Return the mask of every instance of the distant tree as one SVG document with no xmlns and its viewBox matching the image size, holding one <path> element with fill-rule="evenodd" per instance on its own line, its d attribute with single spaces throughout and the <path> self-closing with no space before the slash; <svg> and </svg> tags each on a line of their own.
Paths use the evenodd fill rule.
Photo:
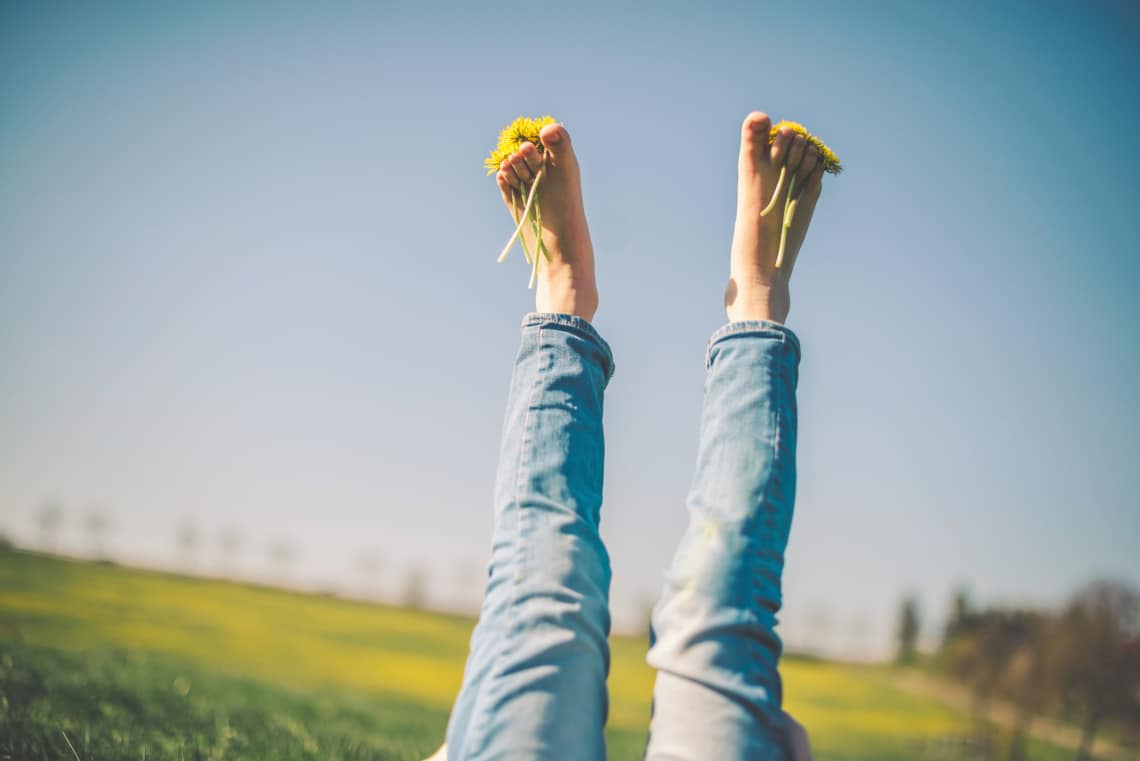
<svg viewBox="0 0 1140 761">
<path fill-rule="evenodd" d="M 58 500 L 45 500 L 36 513 L 41 548 L 49 552 L 56 551 L 59 530 L 65 513 L 62 505 Z"/>
<path fill-rule="evenodd" d="M 405 574 L 402 602 L 406 607 L 414 609 L 422 609 L 426 607 L 427 597 L 427 575 L 421 567 L 411 567 Z"/>
<path fill-rule="evenodd" d="M 1135 589 L 1120 583 L 1096 582 L 1077 594 L 1058 621 L 1056 639 L 1058 648 L 1059 684 L 1066 702 L 1082 715 L 1082 734 L 1077 759 L 1081 761 L 1091 758 L 1091 748 L 1097 732 L 1105 720 L 1115 718 L 1135 723 L 1140 715 L 1140 595 Z"/>
<path fill-rule="evenodd" d="M 848 640 L 851 644 L 851 651 L 855 658 L 867 658 L 871 648 L 870 636 L 871 632 L 871 620 L 866 611 L 860 610 L 852 614 L 848 621 Z"/>
<path fill-rule="evenodd" d="M 959 636 L 968 633 L 977 622 L 977 615 L 974 609 L 968 588 L 963 585 L 958 587 L 953 594 L 943 636 L 943 646 L 947 645 Z"/>
<path fill-rule="evenodd" d="M 236 559 L 242 544 L 241 533 L 235 528 L 229 527 L 221 530 L 217 536 L 221 573 L 232 574 L 236 566 Z"/>
<path fill-rule="evenodd" d="M 457 558 L 451 567 L 452 581 L 452 605 L 455 611 L 470 613 L 477 609 L 483 584 L 483 578 L 476 564 L 469 558 Z"/>
<path fill-rule="evenodd" d="M 988 715 L 992 700 L 1004 678 L 1013 656 L 1024 643 L 1022 619 L 1024 612 L 999 609 L 992 609 L 980 614 L 970 637 L 972 647 L 965 671 L 973 693 L 975 714 L 982 716 Z"/>
<path fill-rule="evenodd" d="M 292 565 L 296 559 L 297 555 L 296 549 L 287 539 L 277 539 L 269 545 L 269 559 L 280 582 L 288 579 Z"/>
<path fill-rule="evenodd" d="M 176 530 L 175 540 L 185 568 L 192 569 L 195 564 L 195 559 L 200 542 L 200 535 L 196 524 L 191 520 L 187 518 L 180 523 Z"/>
<path fill-rule="evenodd" d="M 830 609 L 824 604 L 816 604 L 810 609 L 807 615 L 807 623 L 810 634 L 810 640 L 809 650 L 819 654 L 824 655 L 828 653 L 832 641 L 833 627 L 833 621 Z"/>
<path fill-rule="evenodd" d="M 906 596 L 900 606 L 897 630 L 897 643 L 896 662 L 905 665 L 914 662 L 917 652 L 917 645 L 921 627 L 920 611 L 917 599 L 913 596 Z"/>
<path fill-rule="evenodd" d="M 1058 693 L 1055 652 L 1053 641 L 1054 622 L 1047 614 L 1033 611 L 1020 611 L 1012 614 L 1007 621 L 1007 631 L 1011 641 L 1012 650 L 1003 674 L 1001 688 L 1013 700 L 1016 712 L 1009 757 L 1011 761 L 1024 761 L 1027 757 L 1027 735 L 1034 717 L 1043 713 L 1055 702 Z"/>
<path fill-rule="evenodd" d="M 93 558 L 102 559 L 107 558 L 107 537 L 110 527 L 110 521 L 108 515 L 100 508 L 92 508 L 84 518 L 84 529 L 90 546 L 89 551 Z"/>
</svg>

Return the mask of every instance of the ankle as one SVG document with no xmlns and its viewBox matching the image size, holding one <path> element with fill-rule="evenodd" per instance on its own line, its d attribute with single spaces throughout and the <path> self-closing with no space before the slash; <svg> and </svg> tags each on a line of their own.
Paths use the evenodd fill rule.
<svg viewBox="0 0 1140 761">
<path fill-rule="evenodd" d="M 735 278 L 730 278 L 725 294 L 726 315 L 730 322 L 754 320 L 764 320 L 781 324 L 785 323 L 790 309 L 790 290 L 786 282 L 766 283 L 738 283 Z"/>
<path fill-rule="evenodd" d="M 536 294 L 536 311 L 543 312 L 569 314 L 581 317 L 588 321 L 592 321 L 599 304 L 599 298 L 596 285 L 592 283 L 568 282 L 544 282 L 540 280 Z"/>
</svg>

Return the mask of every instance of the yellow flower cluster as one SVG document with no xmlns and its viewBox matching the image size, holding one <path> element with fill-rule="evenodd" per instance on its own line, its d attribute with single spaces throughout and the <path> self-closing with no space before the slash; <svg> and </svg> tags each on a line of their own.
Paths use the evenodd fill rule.
<svg viewBox="0 0 1140 761">
<path fill-rule="evenodd" d="M 514 232 L 498 258 L 499 263 L 504 260 L 516 240 L 520 241 L 526 262 L 532 265 L 530 287 L 535 286 L 540 258 L 545 257 L 549 262 L 550 256 L 542 237 L 541 211 L 537 196 L 537 190 L 546 170 L 545 166 L 538 170 L 530 184 L 529 190 L 511 191 L 516 203 L 511 211 L 516 223 Z M 551 115 L 535 118 L 521 116 L 506 126 L 499 135 L 497 146 L 485 160 L 484 164 L 488 175 L 496 173 L 505 159 L 517 152 L 526 142 L 533 143 L 541 154 L 545 151 L 539 136 L 545 126 L 558 123 Z M 529 250 L 525 240 L 521 235 L 523 229 L 529 222 L 533 236 L 533 251 Z"/>
<path fill-rule="evenodd" d="M 795 134 L 802 135 L 808 142 L 816 147 L 823 161 L 824 171 L 835 174 L 839 174 L 843 168 L 837 155 L 818 137 L 809 132 L 802 124 L 786 120 L 783 120 L 771 127 L 769 138 L 769 143 L 773 142 L 782 127 L 790 127 Z"/>
<path fill-rule="evenodd" d="M 533 144 L 542 152 L 543 148 L 539 138 L 540 131 L 547 125 L 557 123 L 553 116 L 548 115 L 538 118 L 533 118 L 521 116 L 505 127 L 499 135 L 497 146 L 485 160 L 484 164 L 489 176 L 497 172 L 503 160 L 519 150 L 524 142 L 529 142 Z"/>
<path fill-rule="evenodd" d="M 536 173 L 528 189 L 511 192 L 515 202 L 511 211 L 516 224 L 514 232 L 498 258 L 499 263 L 504 260 L 516 240 L 520 240 L 526 262 L 532 265 L 531 286 L 535 283 L 540 257 L 550 258 L 542 238 L 541 211 L 536 192 L 545 172 L 545 166 Z M 536 146 L 540 153 L 544 150 L 540 138 L 540 132 L 546 125 L 558 123 L 551 115 L 536 118 L 521 116 L 506 126 L 500 133 L 496 147 L 483 162 L 489 176 L 495 174 L 504 160 L 519 151 L 523 144 L 529 142 Z M 783 194 L 784 204 L 781 238 L 775 265 L 778 269 L 783 263 L 788 233 L 795 215 L 798 199 L 794 194 L 795 176 L 787 179 L 787 165 L 782 168 L 768 205 L 760 213 L 762 217 L 772 212 L 779 198 L 786 178 L 788 182 L 787 194 Z M 818 137 L 810 133 L 802 124 L 784 120 L 772 126 L 769 135 L 769 143 L 773 142 L 783 127 L 789 127 L 793 133 L 801 135 L 817 149 L 822 160 L 824 171 L 838 175 L 843 168 L 837 155 Z M 530 251 L 521 235 L 523 228 L 529 223 L 532 229 L 534 252 Z"/>
</svg>

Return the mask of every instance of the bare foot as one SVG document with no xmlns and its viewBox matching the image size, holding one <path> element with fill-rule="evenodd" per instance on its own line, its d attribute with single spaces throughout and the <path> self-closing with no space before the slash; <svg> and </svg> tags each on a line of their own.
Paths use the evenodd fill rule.
<svg viewBox="0 0 1140 761">
<path fill-rule="evenodd" d="M 541 209 L 542 240 L 551 259 L 542 258 L 539 263 L 536 296 L 536 311 L 571 314 L 592 320 L 598 305 L 598 295 L 594 267 L 594 256 L 582 200 L 579 167 L 567 130 L 559 123 L 543 127 L 540 136 L 545 151 L 541 154 L 533 144 L 525 143 L 520 150 L 503 161 L 496 176 L 504 200 L 515 219 L 522 211 L 520 200 L 525 198 L 538 171 L 544 172 L 535 195 Z M 534 236 L 529 224 L 524 226 L 522 235 L 529 251 L 535 252 Z"/>
<path fill-rule="evenodd" d="M 743 122 L 738 173 L 738 206 L 731 251 L 730 277 L 725 296 L 726 311 L 729 321 L 764 320 L 785 323 L 790 307 L 789 280 L 820 194 L 823 166 L 816 149 L 801 136 L 794 136 L 790 128 L 784 128 L 770 146 L 768 140 L 771 123 L 768 115 L 753 111 Z M 795 180 L 792 197 L 798 201 L 793 223 L 788 233 L 784 258 L 779 268 L 775 267 L 781 234 L 783 204 L 794 176 Z M 774 208 L 767 216 L 760 216 L 776 188 L 781 169 L 786 163 L 787 172 Z"/>
</svg>

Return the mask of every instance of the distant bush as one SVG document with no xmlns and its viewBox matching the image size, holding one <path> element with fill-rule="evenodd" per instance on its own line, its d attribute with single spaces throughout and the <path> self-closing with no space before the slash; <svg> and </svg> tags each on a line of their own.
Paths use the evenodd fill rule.
<svg viewBox="0 0 1140 761">
<path fill-rule="evenodd" d="M 961 593 L 956 598 L 937 663 L 972 690 L 976 714 L 986 716 L 996 696 L 1012 702 L 1018 711 L 1011 759 L 1025 759 L 1024 739 L 1034 716 L 1061 712 L 1076 719 L 1081 725 L 1081 740 L 1077 759 L 1088 759 L 1096 732 L 1108 722 L 1135 738 L 1140 738 L 1140 592 L 1121 582 L 1097 582 L 1082 589 L 1061 612 L 992 608 L 975 611 Z"/>
</svg>

